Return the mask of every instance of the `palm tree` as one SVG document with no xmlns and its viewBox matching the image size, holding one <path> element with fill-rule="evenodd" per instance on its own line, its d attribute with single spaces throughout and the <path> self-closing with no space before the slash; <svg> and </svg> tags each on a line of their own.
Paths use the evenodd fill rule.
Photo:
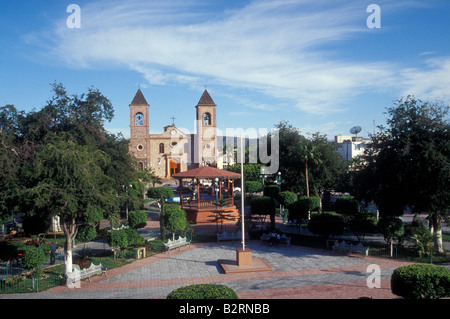
<svg viewBox="0 0 450 319">
<path fill-rule="evenodd" d="M 307 197 L 310 197 L 309 186 L 309 177 L 308 166 L 308 162 L 315 160 L 317 147 L 310 142 L 309 143 L 301 145 L 301 149 L 305 166 L 305 171 L 306 189 L 306 193 Z"/>
</svg>

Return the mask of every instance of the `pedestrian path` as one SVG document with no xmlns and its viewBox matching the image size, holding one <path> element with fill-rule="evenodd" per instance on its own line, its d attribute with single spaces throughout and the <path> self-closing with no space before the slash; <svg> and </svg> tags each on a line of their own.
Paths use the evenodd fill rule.
<svg viewBox="0 0 450 319">
<path fill-rule="evenodd" d="M 233 288 L 241 299 L 305 299 L 309 298 L 320 299 L 351 299 L 365 297 L 381 299 L 398 298 L 390 291 L 390 275 L 395 268 L 410 263 L 381 258 L 340 255 L 334 255 L 329 251 L 296 246 L 284 247 L 273 247 L 259 241 L 249 241 L 247 247 L 252 250 L 252 256 L 264 258 L 273 268 L 273 272 L 236 274 L 226 275 L 217 263 L 218 259 L 235 259 L 235 250 L 241 246 L 238 242 L 193 244 L 171 253 L 162 253 L 107 272 L 107 276 L 93 276 L 91 282 L 81 281 L 81 288 L 58 287 L 36 294 L 0 296 L 1 298 L 60 299 L 164 299 L 172 290 L 185 285 L 204 283 L 220 283 Z M 367 273 L 367 267 L 372 264 L 379 265 L 381 272 L 381 288 L 367 288 L 367 280 L 371 272 Z"/>
<path fill-rule="evenodd" d="M 317 249 L 299 246 L 271 246 L 258 240 L 246 241 L 246 247 L 252 249 L 252 256 L 262 258 L 274 269 L 270 272 L 254 273 L 226 274 L 219 265 L 218 259 L 236 259 L 236 249 L 241 247 L 240 242 L 200 243 L 192 244 L 170 253 L 162 253 L 107 271 L 107 276 L 93 276 L 90 281 L 82 281 L 80 288 L 57 287 L 37 294 L 0 295 L 0 299 L 12 298 L 27 299 L 165 299 L 171 291 L 182 286 L 201 283 L 219 283 L 229 286 L 237 292 L 240 299 L 353 299 L 362 298 L 385 299 L 399 299 L 391 293 L 390 278 L 394 269 L 412 263 L 404 261 L 370 256 L 335 254 L 330 250 Z M 150 214 L 147 226 L 139 231 L 147 240 L 159 236 L 159 214 Z M 375 265 L 380 268 L 380 286 L 376 288 L 369 288 L 373 272 L 368 267 Z M 216 224 L 210 225 L 194 225 L 197 234 L 215 234 Z M 91 250 L 110 249 L 104 241 L 89 243 Z M 234 231 L 237 225 L 226 225 L 226 231 Z"/>
</svg>

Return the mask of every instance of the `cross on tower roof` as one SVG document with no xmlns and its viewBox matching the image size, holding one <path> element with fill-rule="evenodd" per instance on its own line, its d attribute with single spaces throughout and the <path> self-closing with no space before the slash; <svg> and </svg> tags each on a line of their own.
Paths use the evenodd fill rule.
<svg viewBox="0 0 450 319">
<path fill-rule="evenodd" d="M 176 118 L 174 116 L 172 117 L 171 118 L 173 122 L 172 124 L 174 127 L 174 124 L 175 126 L 174 121 Z"/>
</svg>

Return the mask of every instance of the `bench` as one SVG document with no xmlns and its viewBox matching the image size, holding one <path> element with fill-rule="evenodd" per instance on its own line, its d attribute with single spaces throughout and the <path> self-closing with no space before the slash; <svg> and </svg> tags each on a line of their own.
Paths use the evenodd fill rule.
<svg viewBox="0 0 450 319">
<path fill-rule="evenodd" d="M 260 240 L 265 241 L 267 241 L 272 244 L 285 244 L 288 246 L 290 245 L 291 237 L 284 235 L 286 234 L 281 235 L 279 239 L 273 238 L 271 233 L 268 234 L 264 233 L 260 238 Z"/>
<path fill-rule="evenodd" d="M 360 242 L 357 245 L 349 244 L 344 241 L 340 242 L 342 243 L 337 242 L 334 244 L 332 248 L 333 252 L 336 251 L 340 251 L 350 253 L 360 253 L 364 255 L 366 258 L 368 255 L 369 247 L 365 246 Z"/>
<path fill-rule="evenodd" d="M 243 232 L 239 231 L 235 233 L 228 233 L 224 231 L 223 233 L 217 233 L 217 240 L 218 242 L 226 240 L 231 240 L 234 242 L 235 239 L 239 239 L 238 240 L 242 239 L 242 233 Z M 248 233 L 245 233 L 245 239 L 248 239 Z"/>
<path fill-rule="evenodd" d="M 190 245 L 190 241 L 187 240 L 186 237 L 180 237 L 177 239 L 172 239 L 174 240 L 169 239 L 167 243 L 165 243 L 165 247 L 166 251 L 170 251 L 171 249 L 180 248 L 183 246 L 188 245 Z"/>
<path fill-rule="evenodd" d="M 95 265 L 92 263 L 89 268 L 86 268 L 82 270 L 80 270 L 76 268 L 73 269 L 71 274 L 68 275 L 68 279 L 71 279 L 72 283 L 74 283 L 78 280 L 87 279 L 91 282 L 90 277 L 96 275 L 106 275 L 107 268 L 103 267 L 101 263 L 99 265 Z"/>
</svg>

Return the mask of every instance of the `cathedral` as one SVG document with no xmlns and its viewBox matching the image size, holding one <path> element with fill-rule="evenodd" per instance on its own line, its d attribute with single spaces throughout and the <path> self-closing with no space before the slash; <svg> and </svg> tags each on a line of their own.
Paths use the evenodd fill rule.
<svg viewBox="0 0 450 319">
<path fill-rule="evenodd" d="M 216 111 L 216 106 L 206 88 L 196 106 L 196 134 L 187 134 L 176 127 L 175 124 L 165 126 L 164 131 L 160 134 L 150 134 L 150 106 L 139 88 L 129 106 L 130 112 L 130 141 L 129 146 L 130 152 L 137 158 L 139 170 L 149 169 L 153 169 L 158 177 L 163 178 L 169 178 L 176 173 L 182 172 L 202 166 L 209 166 L 218 167 L 218 145 Z"/>
</svg>

